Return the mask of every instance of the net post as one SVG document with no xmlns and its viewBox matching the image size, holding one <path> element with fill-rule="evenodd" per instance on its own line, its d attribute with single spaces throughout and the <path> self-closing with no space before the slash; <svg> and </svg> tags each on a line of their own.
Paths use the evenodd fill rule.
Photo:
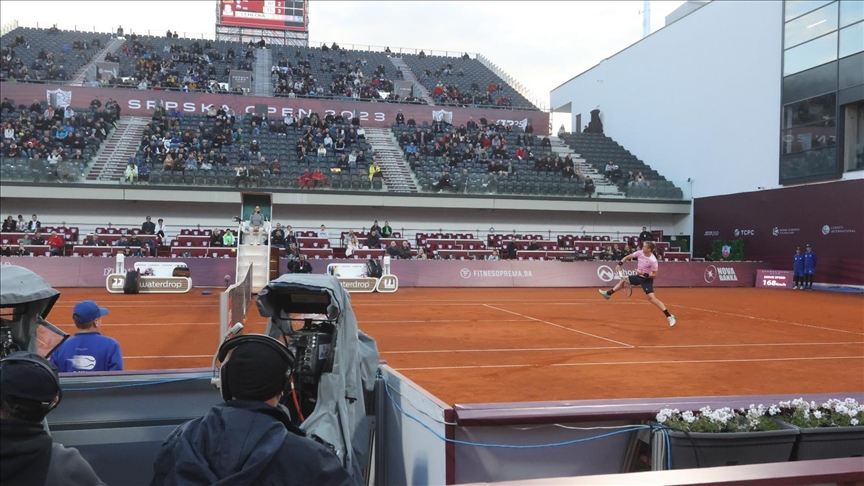
<svg viewBox="0 0 864 486">
<path fill-rule="evenodd" d="M 228 289 L 224 292 L 220 293 L 219 300 L 220 315 L 219 318 L 219 329 L 220 343 L 222 338 L 222 337 L 226 335 L 230 327 L 228 321 Z"/>
</svg>

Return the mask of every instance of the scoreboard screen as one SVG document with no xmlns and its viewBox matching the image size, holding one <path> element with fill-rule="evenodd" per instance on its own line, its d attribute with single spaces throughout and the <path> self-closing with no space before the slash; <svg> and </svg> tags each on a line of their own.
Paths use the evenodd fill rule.
<svg viewBox="0 0 864 486">
<path fill-rule="evenodd" d="M 272 0 L 219 0 L 219 24 L 229 26 L 303 31 L 307 31 L 306 1 Z"/>
</svg>

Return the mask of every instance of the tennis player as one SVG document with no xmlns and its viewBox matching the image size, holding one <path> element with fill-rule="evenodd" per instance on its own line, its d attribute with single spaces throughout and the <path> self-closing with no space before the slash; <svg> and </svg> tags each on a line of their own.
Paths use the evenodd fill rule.
<svg viewBox="0 0 864 486">
<path fill-rule="evenodd" d="M 645 241 L 641 250 L 625 257 L 620 261 L 616 267 L 616 274 L 620 274 L 620 272 L 624 263 L 631 260 L 637 260 L 637 271 L 638 275 L 633 275 L 628 277 L 630 285 L 637 285 L 642 287 L 650 302 L 657 306 L 665 315 L 669 323 L 670 327 L 676 324 L 675 316 L 671 314 L 663 303 L 655 297 L 653 286 L 653 282 L 658 273 L 658 262 L 653 253 L 655 246 L 654 242 Z M 608 291 L 599 290 L 600 294 L 607 300 L 625 284 L 621 278 L 614 288 Z"/>
</svg>

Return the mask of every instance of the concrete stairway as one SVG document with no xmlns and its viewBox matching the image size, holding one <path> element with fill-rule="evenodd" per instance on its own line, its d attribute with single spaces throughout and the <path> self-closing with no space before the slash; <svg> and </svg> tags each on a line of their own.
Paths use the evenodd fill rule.
<svg viewBox="0 0 864 486">
<path fill-rule="evenodd" d="M 141 142 L 142 135 L 145 127 L 150 120 L 143 117 L 121 117 L 117 124 L 117 128 L 102 145 L 85 179 L 92 181 L 118 181 L 122 178 L 129 157 L 134 156 Z"/>
<path fill-rule="evenodd" d="M 549 137 L 553 154 L 557 155 L 563 158 L 570 154 L 576 167 L 584 174 L 591 177 L 595 184 L 595 194 L 597 197 L 610 198 L 625 198 L 626 194 L 620 192 L 617 186 L 607 179 L 584 159 L 580 158 L 567 144 L 554 135 L 550 135 Z M 543 137 L 538 137 L 538 141 Z"/>
<path fill-rule="evenodd" d="M 395 136 L 390 129 L 374 128 L 365 128 L 367 142 L 375 151 L 375 159 L 381 168 L 384 182 L 389 191 L 404 193 L 418 193 L 418 187 L 412 176 L 410 168 L 399 145 Z"/>
<path fill-rule="evenodd" d="M 263 97 L 272 97 L 272 91 L 270 81 L 270 71 L 272 67 L 271 60 L 271 51 L 268 49 L 257 49 L 255 52 L 256 57 L 253 66 L 253 75 L 251 95 Z"/>
<path fill-rule="evenodd" d="M 74 86 L 83 86 L 88 80 L 86 75 L 89 69 L 93 67 L 92 73 L 95 73 L 95 79 L 99 80 L 98 71 L 95 67 L 97 62 L 101 62 L 104 61 L 107 54 L 117 52 L 125 42 L 125 39 L 112 38 L 94 57 L 91 62 L 83 66 L 74 74 L 70 84 Z"/>
<path fill-rule="evenodd" d="M 412 82 L 414 86 L 415 93 L 419 93 L 419 97 L 426 101 L 430 105 L 434 106 L 435 105 L 434 101 L 429 92 L 419 81 L 413 72 L 401 58 L 391 56 L 389 59 L 394 66 L 402 71 L 404 80 Z"/>
</svg>

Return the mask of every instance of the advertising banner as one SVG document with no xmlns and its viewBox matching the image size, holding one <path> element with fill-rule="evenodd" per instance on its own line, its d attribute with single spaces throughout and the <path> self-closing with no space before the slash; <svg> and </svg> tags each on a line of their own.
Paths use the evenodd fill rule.
<svg viewBox="0 0 864 486">
<path fill-rule="evenodd" d="M 171 259 L 173 260 L 167 262 L 151 261 L 139 261 L 134 264 L 134 269 L 138 271 L 142 276 L 163 277 L 174 277 L 174 270 L 179 267 L 186 268 L 189 266 L 184 262 L 178 261 Z"/>
<path fill-rule="evenodd" d="M 119 77 L 119 70 L 120 66 L 119 63 L 110 62 L 102 61 L 98 61 L 96 64 L 98 75 L 98 79 L 103 80 L 110 80 L 112 76 L 116 78 Z"/>
<path fill-rule="evenodd" d="M 190 278 L 182 277 L 164 277 L 142 276 L 139 279 L 139 293 L 187 293 L 192 287 L 192 282 Z M 113 274 L 106 277 L 106 289 L 110 293 L 123 293 L 126 280 L 126 274 Z"/>
<path fill-rule="evenodd" d="M 101 88 L 20 83 L 2 83 L 3 96 L 17 100 L 51 98 L 46 92 L 62 91 L 54 96 L 58 103 L 72 103 L 77 106 L 88 106 L 93 99 L 99 99 L 103 104 L 112 98 L 118 102 L 124 116 L 151 116 L 159 101 L 163 100 L 166 110 L 175 109 L 183 113 L 205 114 L 211 105 L 231 109 L 240 114 L 253 113 L 255 105 L 261 103 L 268 104 L 271 117 L 282 118 L 291 114 L 302 117 L 313 111 L 324 117 L 328 114 L 359 117 L 363 126 L 369 127 L 388 128 L 395 122 L 396 115 L 401 110 L 406 120 L 413 119 L 420 125 L 424 121 L 432 122 L 436 107 L 426 105 L 361 102 L 348 99 L 336 100 L 242 96 L 229 94 L 186 93 L 179 91 L 160 91 L 116 88 Z M 532 123 L 535 135 L 549 135 L 549 113 L 538 111 L 448 107 L 447 112 L 452 111 L 452 124 L 457 125 L 467 123 L 470 117 L 476 120 L 484 117 L 491 123 L 525 126 L 528 122 Z"/>
<path fill-rule="evenodd" d="M 54 288 L 67 288 L 82 287 L 99 288 L 106 286 L 106 277 L 118 273 L 115 267 L 115 259 L 111 257 L 97 257 L 87 258 L 65 257 L 0 257 L 0 265 L 16 265 L 29 269 L 44 278 Z M 125 258 L 123 272 L 135 269 L 138 262 L 164 263 L 173 267 L 186 262 L 197 287 L 226 287 L 226 275 L 231 283 L 235 281 L 236 263 L 235 259 L 212 258 L 194 258 L 181 261 L 165 258 L 147 259 Z"/>
<path fill-rule="evenodd" d="M 793 271 L 775 270 L 765 270 L 761 269 L 757 271 L 756 286 L 758 288 L 792 289 L 794 285 L 793 275 Z"/>
<path fill-rule="evenodd" d="M 694 222 L 693 244 L 695 257 L 700 257 L 710 253 L 712 241 L 719 239 L 744 241 L 744 259 L 770 262 L 775 269 L 791 270 L 796 247 L 800 247 L 803 253 L 807 244 L 811 244 L 818 257 L 814 280 L 823 283 L 864 285 L 864 259 L 861 254 L 864 243 L 864 180 L 859 179 L 729 195 L 695 199 L 693 216 Z"/>
<path fill-rule="evenodd" d="M 233 90 L 238 87 L 243 89 L 248 92 L 252 87 L 251 81 L 252 75 L 252 71 L 231 70 L 229 76 L 229 88 Z"/>
</svg>

